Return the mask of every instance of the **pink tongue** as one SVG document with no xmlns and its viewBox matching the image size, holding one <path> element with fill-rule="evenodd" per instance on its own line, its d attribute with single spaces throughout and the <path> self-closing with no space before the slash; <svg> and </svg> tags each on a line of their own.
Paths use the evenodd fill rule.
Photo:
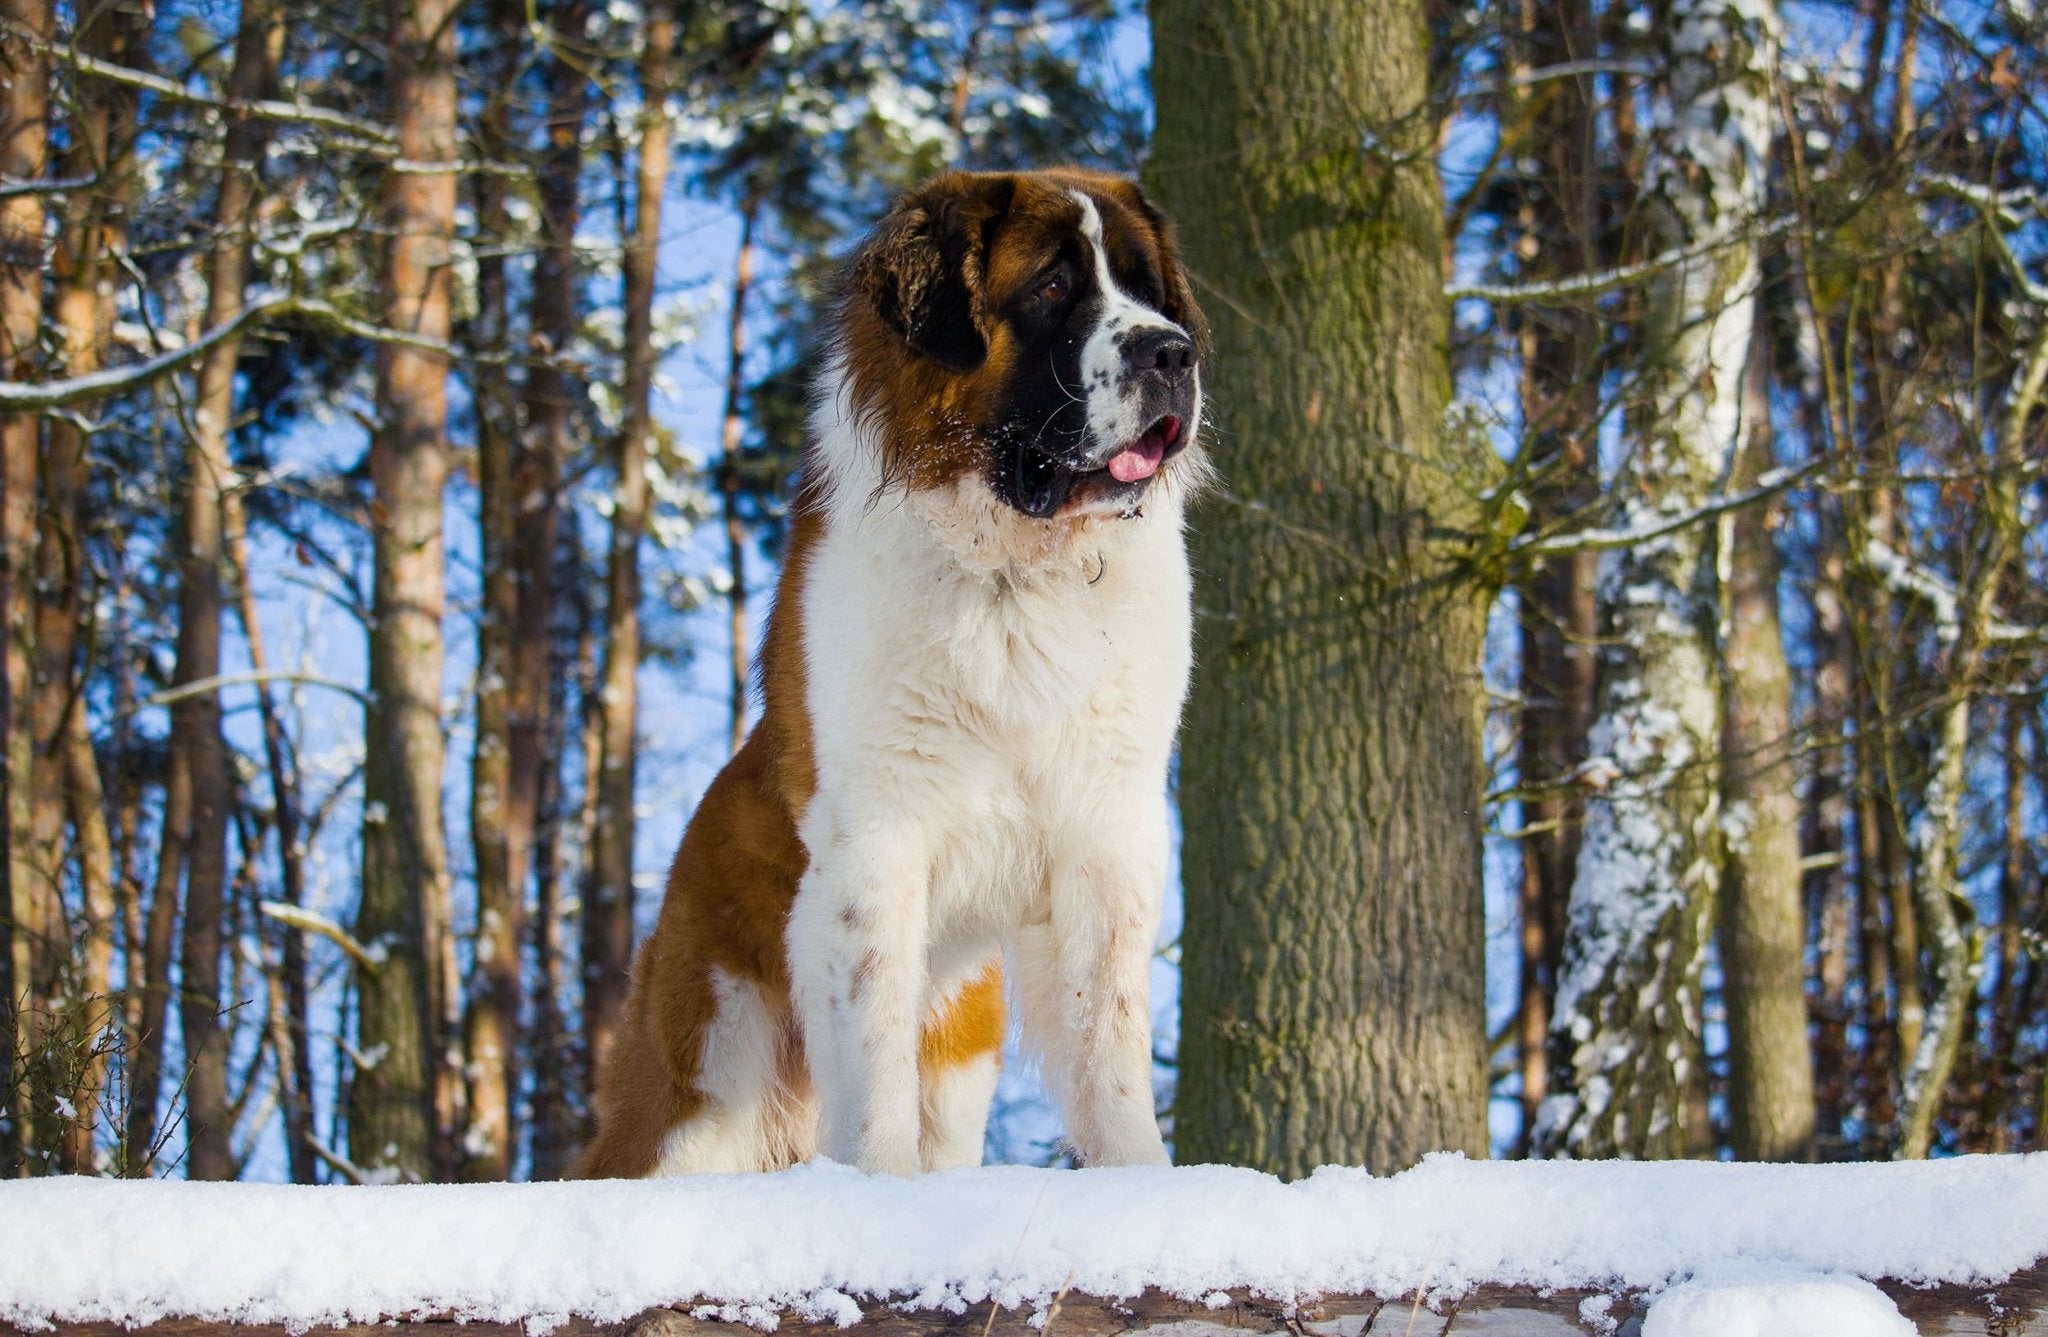
<svg viewBox="0 0 2048 1337">
<path fill-rule="evenodd" d="M 1129 483 L 1149 478 L 1158 470 L 1164 454 L 1163 446 L 1152 442 L 1146 442 L 1125 450 L 1110 459 L 1107 466 L 1108 471 L 1118 482 Z"/>
</svg>

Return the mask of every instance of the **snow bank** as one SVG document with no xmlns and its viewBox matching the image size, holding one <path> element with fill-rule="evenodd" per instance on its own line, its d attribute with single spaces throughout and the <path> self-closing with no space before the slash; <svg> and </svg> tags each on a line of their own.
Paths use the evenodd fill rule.
<svg viewBox="0 0 2048 1337">
<path fill-rule="evenodd" d="M 1642 1337 L 1916 1337 L 1916 1327 L 1901 1315 L 1891 1298 L 1866 1280 L 1838 1275 L 1810 1275 L 1775 1267 L 1740 1266 L 1711 1269 L 1704 1275 L 1675 1286 L 1656 1299 L 1643 1322 Z"/>
<path fill-rule="evenodd" d="M 1151 1286 L 1191 1300 L 1237 1285 L 1282 1300 L 1331 1293 L 1454 1295 L 1482 1283 L 1654 1290 L 1716 1268 L 1742 1264 L 1923 1282 L 1988 1283 L 2048 1256 L 2048 1154 L 1887 1165 L 1744 1166 L 1691 1163 L 1474 1162 L 1446 1154 L 1390 1179 L 1332 1167 L 1296 1183 L 1222 1167 L 1073 1171 L 989 1167 L 900 1181 L 820 1163 L 775 1175 L 578 1184 L 318 1188 L 61 1179 L 0 1184 L 0 1321 L 147 1321 L 174 1315 L 301 1326 L 439 1313 L 474 1319 L 621 1319 L 653 1305 L 696 1299 L 743 1318 L 782 1308 L 851 1322 L 860 1297 L 894 1297 L 954 1310 L 995 1297 L 1006 1304 L 1042 1302 L 1065 1286 L 1096 1296 L 1127 1297 Z"/>
</svg>

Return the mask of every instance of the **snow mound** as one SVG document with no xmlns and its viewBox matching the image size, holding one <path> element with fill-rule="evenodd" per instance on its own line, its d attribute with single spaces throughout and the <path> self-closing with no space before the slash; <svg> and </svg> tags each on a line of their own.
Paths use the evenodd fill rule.
<svg viewBox="0 0 2048 1337">
<path fill-rule="evenodd" d="M 0 1183 L 0 1322 L 147 1322 L 169 1316 L 306 1326 L 436 1314 L 474 1320 L 620 1320 L 654 1306 L 689 1301 L 761 1323 L 783 1309 L 842 1323 L 858 1320 L 863 1302 L 885 1297 L 957 1313 L 981 1303 L 1043 1304 L 1062 1290 L 1115 1299 L 1153 1288 L 1194 1301 L 1235 1286 L 1283 1302 L 1341 1293 L 1451 1298 L 1481 1284 L 1652 1291 L 1745 1264 L 1921 1283 L 1997 1281 L 2048 1256 L 2048 1153 L 1886 1165 L 1756 1166 L 1703 1163 L 1477 1162 L 1443 1154 L 1388 1179 L 1334 1167 L 1293 1183 L 1227 1167 L 1058 1171 L 1001 1166 L 896 1180 L 818 1163 L 771 1175 L 561 1184 L 333 1188 L 62 1179 Z"/>
<path fill-rule="evenodd" d="M 1808 1273 L 1768 1266 L 1736 1266 L 1713 1269 L 1666 1291 L 1654 1301 L 1643 1323 L 1642 1337 L 1914 1337 L 1917 1331 L 1885 1293 L 1862 1278 L 1838 1274 Z"/>
</svg>

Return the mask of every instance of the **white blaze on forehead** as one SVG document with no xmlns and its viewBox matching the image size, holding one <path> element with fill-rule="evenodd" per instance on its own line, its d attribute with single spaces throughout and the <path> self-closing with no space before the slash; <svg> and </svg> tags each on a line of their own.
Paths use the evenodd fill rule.
<svg viewBox="0 0 2048 1337">
<path fill-rule="evenodd" d="M 1187 332 L 1152 308 L 1135 300 L 1116 283 L 1109 264 L 1101 217 L 1094 200 L 1081 190 L 1071 190 L 1070 194 L 1081 207 L 1080 229 L 1098 287 L 1101 307 L 1096 324 L 1085 342 L 1080 361 L 1082 392 L 1086 396 L 1089 429 L 1099 450 L 1113 451 L 1138 438 L 1149 424 L 1139 420 L 1143 408 L 1135 390 L 1127 394 L 1127 371 L 1122 345 L 1131 333 L 1152 330 Z"/>
</svg>

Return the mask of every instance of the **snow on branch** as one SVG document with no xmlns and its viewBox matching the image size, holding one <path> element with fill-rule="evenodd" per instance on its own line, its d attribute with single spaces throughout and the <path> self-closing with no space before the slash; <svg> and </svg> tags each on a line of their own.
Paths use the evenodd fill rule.
<svg viewBox="0 0 2048 1337">
<path fill-rule="evenodd" d="M 1538 283 L 1485 285 L 1446 285 L 1445 294 L 1451 300 L 1477 299 L 1502 304 L 1548 303 L 1597 296 L 1635 283 L 1671 268 L 1714 253 L 1741 239 L 1760 239 L 1788 229 L 1796 220 L 1790 217 L 1774 220 L 1754 229 L 1739 226 L 1722 229 L 1700 241 L 1665 251 L 1644 261 L 1607 270 Z"/>
<path fill-rule="evenodd" d="M 216 691 L 223 687 L 257 685 L 275 681 L 283 681 L 328 689 L 350 696 L 365 705 L 371 704 L 369 694 L 356 685 L 312 674 L 289 670 L 267 670 L 221 674 L 176 685 L 150 695 L 129 708 L 129 713 L 149 708 L 167 706 L 190 697 Z"/>
<path fill-rule="evenodd" d="M 241 333 L 245 328 L 295 305 L 294 298 L 274 293 L 251 301 L 232 319 L 175 348 L 148 359 L 79 376 L 39 382 L 0 381 L 0 412 L 32 412 L 60 408 L 128 390 L 192 363 L 217 344 Z"/>
<path fill-rule="evenodd" d="M 333 919 L 302 907 L 279 901 L 265 900 L 258 905 L 261 913 L 294 929 L 327 938 L 338 946 L 353 960 L 367 971 L 375 972 L 383 963 L 387 954 L 381 942 L 367 946 Z"/>
<path fill-rule="evenodd" d="M 10 19 L 0 19 L 0 28 L 34 50 L 89 76 L 156 94 L 169 101 L 215 109 L 231 115 L 253 117 L 265 120 L 312 125 L 359 135 L 387 151 L 396 152 L 397 136 L 389 127 L 312 104 L 261 99 L 220 99 L 197 93 L 175 80 L 80 52 L 66 44 L 46 41 L 34 30 Z"/>
<path fill-rule="evenodd" d="M 1820 471 L 1820 460 L 1794 468 L 1779 468 L 1762 475 L 1752 488 L 1736 494 L 1722 495 L 1685 512 L 1653 523 L 1627 528 L 1597 528 L 1544 536 L 1525 536 L 1508 545 L 1511 553 L 1520 557 L 1539 558 L 1585 552 L 1631 548 L 1708 521 L 1759 502 L 1800 485 Z"/>
<path fill-rule="evenodd" d="M 26 195 L 50 195 L 63 194 L 91 188 L 99 182 L 98 174 L 87 174 L 73 177 L 18 180 L 0 177 L 0 201 Z"/>
<path fill-rule="evenodd" d="M 233 318 L 191 340 L 148 359 L 79 376 L 46 381 L 0 381 L 0 412 L 49 412 L 134 389 L 196 361 L 212 347 L 258 323 L 290 317 L 305 319 L 342 333 L 376 342 L 397 344 L 439 354 L 464 364 L 482 366 L 547 365 L 576 374 L 584 369 L 574 359 L 539 357 L 528 354 L 473 354 L 443 340 L 381 326 L 352 317 L 327 302 L 274 293 L 254 299 Z"/>
<path fill-rule="evenodd" d="M 1862 553 L 1865 566 L 1893 593 L 1918 599 L 1926 604 L 1934 614 L 1937 638 L 1946 645 L 1958 639 L 1961 629 L 1961 591 L 1944 576 L 1913 563 L 1909 558 L 1876 538 L 1868 540 Z M 1987 618 L 1983 639 L 1990 643 L 2015 644 L 2043 639 L 2043 629 L 2026 627 L 1992 616 Z"/>
<path fill-rule="evenodd" d="M 1463 90 L 1461 96 L 1470 99 L 1495 95 L 1506 89 L 1524 90 L 1552 80 L 1575 79 L 1602 74 L 1617 74 L 1640 78 L 1652 77 L 1656 72 L 1655 67 L 1646 61 L 1601 57 L 1568 61 L 1509 73 L 1506 78 L 1479 82 Z"/>
<path fill-rule="evenodd" d="M 2048 284 L 2035 279 L 2027 271 L 2024 262 L 2013 249 L 2006 230 L 2020 227 L 2027 222 L 2027 212 L 2041 213 L 2044 207 L 2031 191 L 2021 190 L 2003 192 L 1945 173 L 1931 173 L 1915 182 L 1917 193 L 1944 195 L 1968 203 L 1995 226 L 1988 229 L 2006 268 L 2029 302 L 2038 307 L 2048 307 Z"/>
</svg>

